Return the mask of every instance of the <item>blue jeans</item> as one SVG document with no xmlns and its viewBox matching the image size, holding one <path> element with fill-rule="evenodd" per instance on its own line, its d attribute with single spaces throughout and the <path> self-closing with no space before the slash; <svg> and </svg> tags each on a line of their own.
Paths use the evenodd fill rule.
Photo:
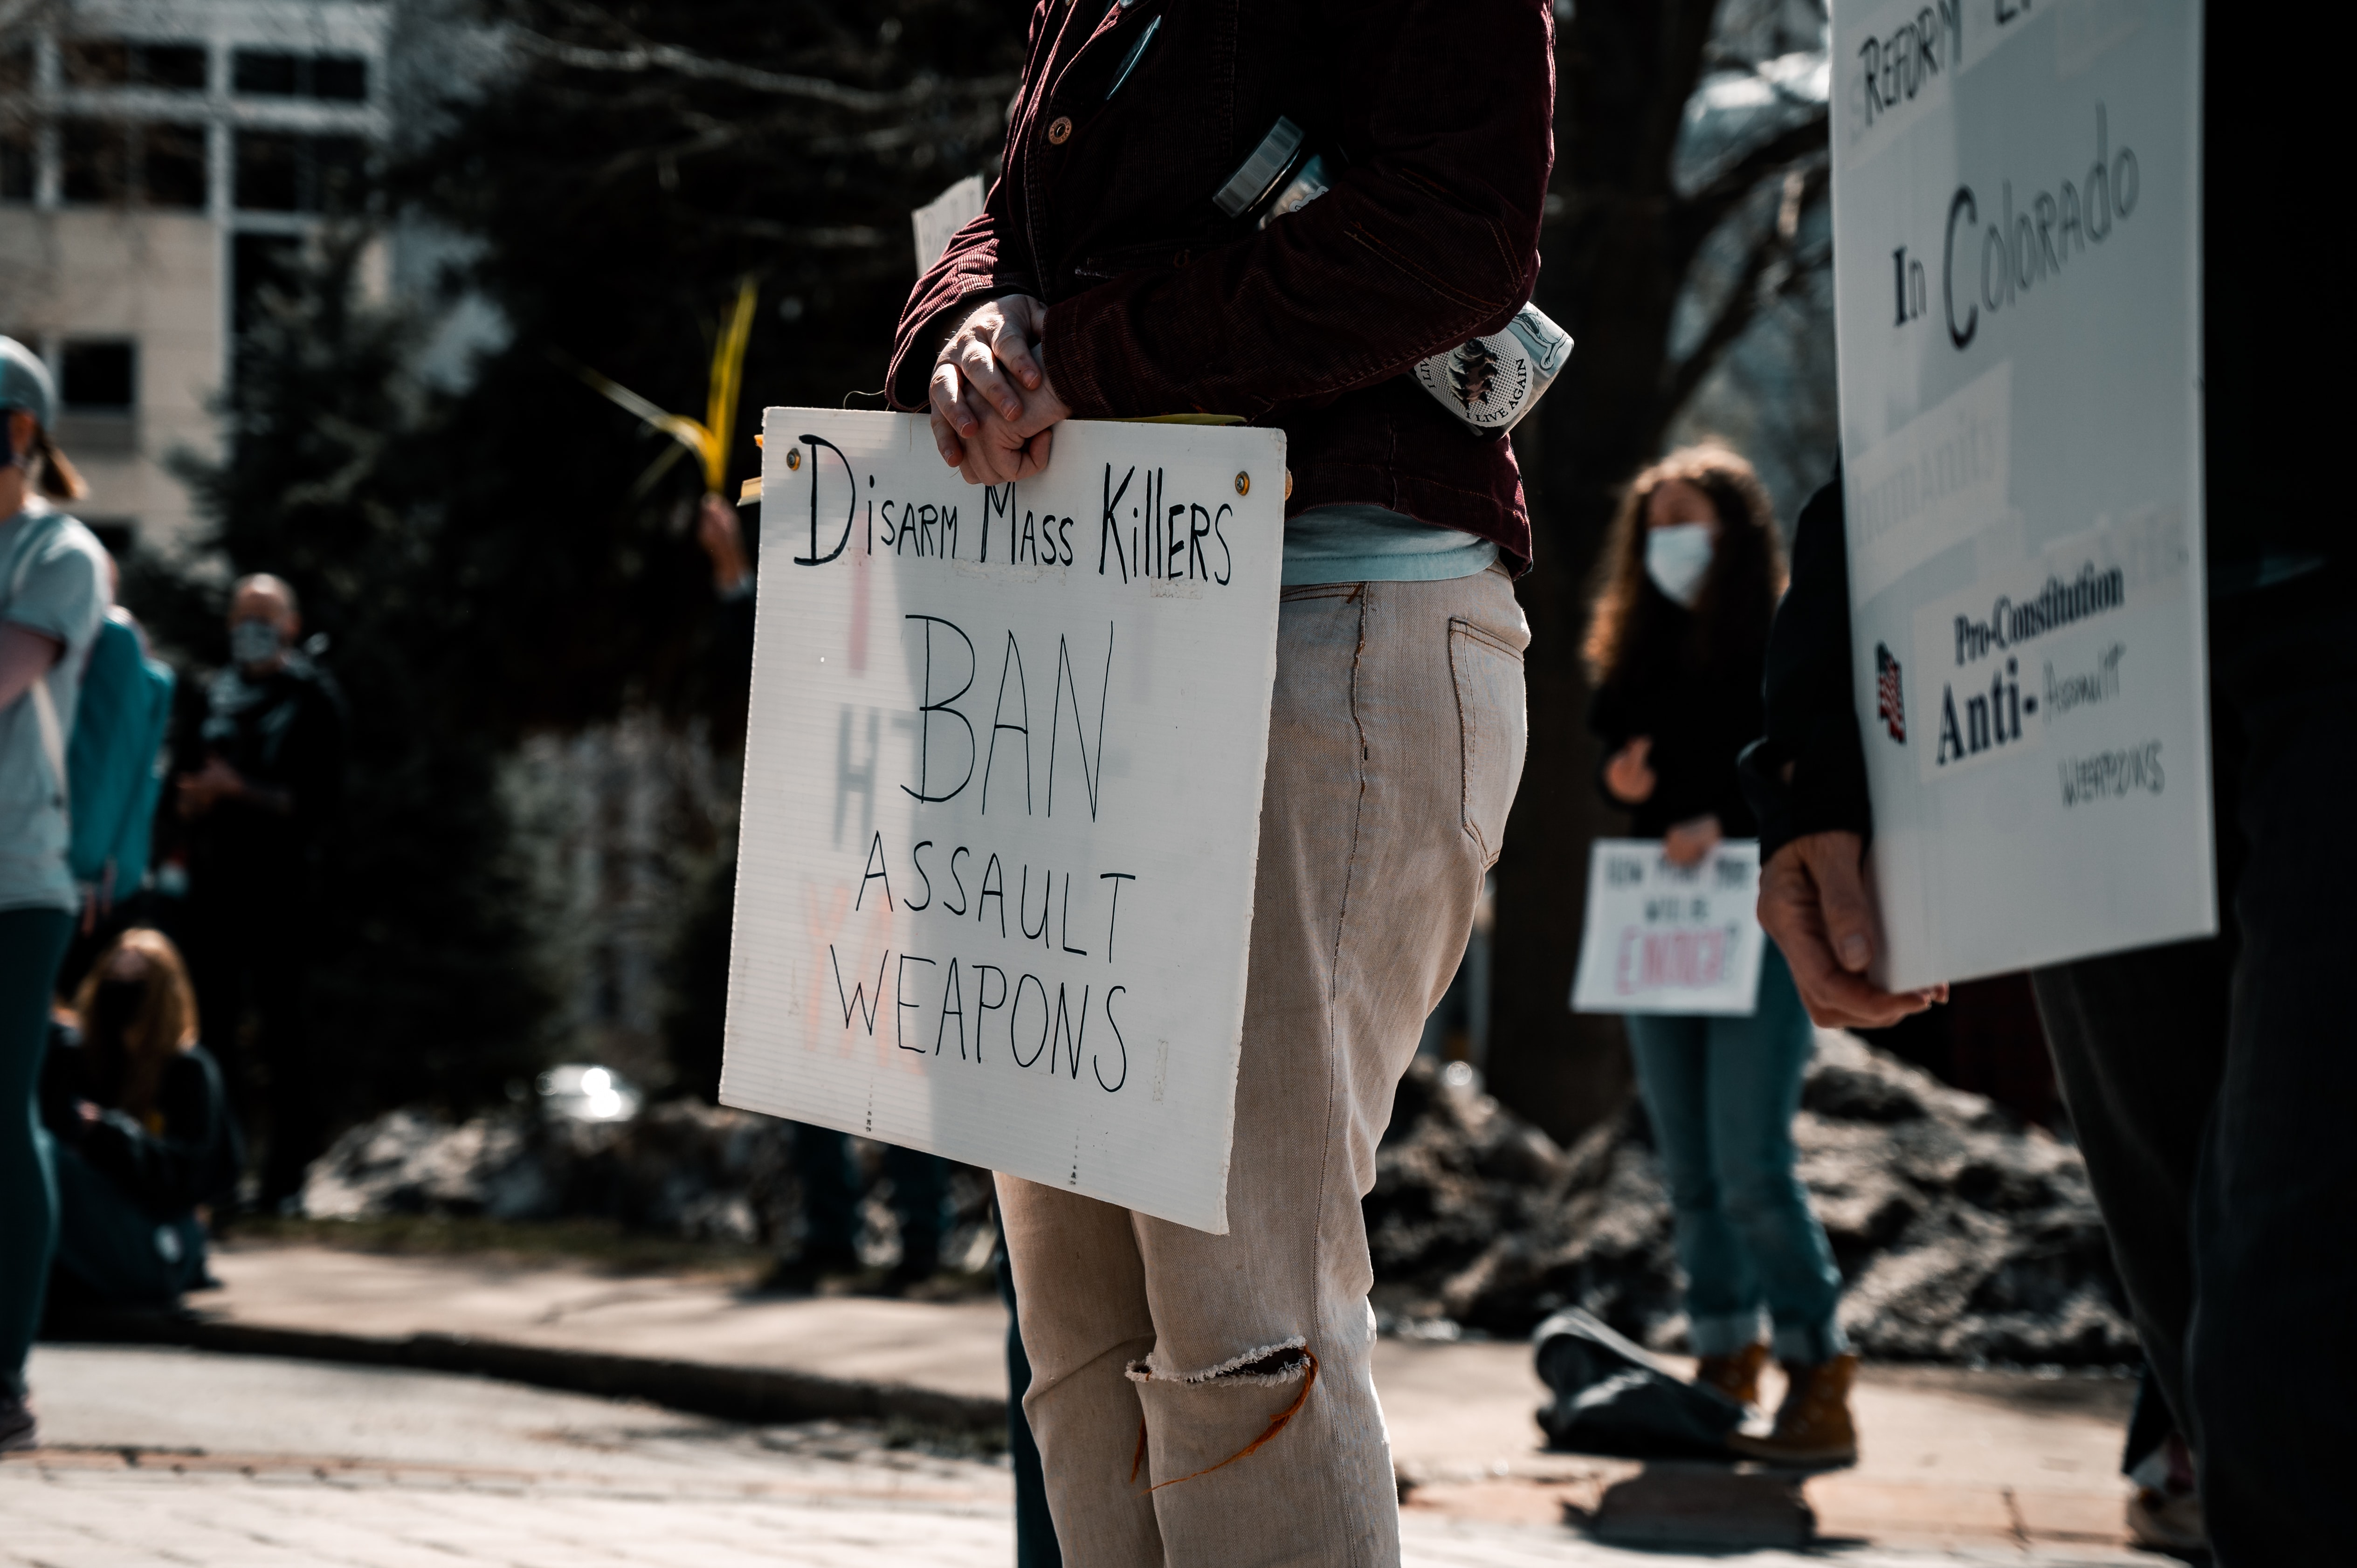
<svg viewBox="0 0 2357 1568">
<path fill-rule="evenodd" d="M 35 1091 L 47 1049 L 52 985 L 75 927 L 71 914 L 42 908 L 0 911 L 0 1393 L 22 1394 L 24 1364 L 42 1312 L 57 1232 L 59 1198 L 48 1136 L 40 1124 Z"/>
<path fill-rule="evenodd" d="M 1791 1129 L 1813 1044 L 1813 1029 L 1783 960 L 1771 942 L 1764 956 L 1756 1012 L 1751 1016 L 1633 1015 L 1625 1018 L 1637 1075 L 1674 1207 L 1676 1251 L 1687 1282 L 1688 1337 L 1696 1355 L 1727 1355 L 1757 1340 L 1762 1306 L 1772 1323 L 1772 1350 L 1786 1365 L 1823 1362 L 1848 1348 L 1835 1318 L 1841 1282 L 1823 1228 L 1813 1214 L 1797 1175 Z"/>
</svg>

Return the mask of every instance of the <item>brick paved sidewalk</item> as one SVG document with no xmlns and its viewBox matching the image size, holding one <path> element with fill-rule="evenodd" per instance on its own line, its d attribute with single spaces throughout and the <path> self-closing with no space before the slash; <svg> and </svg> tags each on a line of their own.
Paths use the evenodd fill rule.
<svg viewBox="0 0 2357 1568">
<path fill-rule="evenodd" d="M 974 1453 L 971 1439 L 871 1423 L 821 1422 L 754 1428 L 648 1406 L 436 1373 L 144 1348 L 43 1346 L 31 1367 L 49 1448 L 0 1460 L 0 1564 L 7 1568 L 911 1568 L 1012 1562 L 1011 1486 L 1005 1461 Z M 1768 1552 L 1707 1555 L 1612 1550 L 1568 1530 L 1548 1488 L 1505 1478 L 1527 1507 L 1520 1522 L 1412 1505 L 1403 1515 L 1406 1568 L 1799 1568 L 1829 1557 Z M 2094 1568 L 2153 1562 L 2104 1550 L 2029 1544 L 1921 1552 L 1855 1545 L 1829 1555 L 1850 1568 L 1918 1568 L 1967 1563 Z"/>
<path fill-rule="evenodd" d="M 1004 1423 L 1003 1314 L 994 1300 L 946 1304 L 748 1295 L 717 1280 L 603 1274 L 574 1265 L 462 1257 L 387 1257 L 303 1245 L 228 1250 L 216 1262 L 230 1288 L 194 1298 L 225 1348 L 272 1352 L 249 1367 L 289 1367 L 288 1355 L 487 1375 L 584 1392 L 655 1400 L 682 1429 L 701 1421 L 682 1409 L 748 1422 L 886 1421 L 993 1442 Z M 1820 1538 L 1914 1550 L 2100 1552 L 2121 1547 L 2125 1488 L 2116 1466 L 2129 1385 L 2116 1380 L 2049 1379 L 1950 1369 L 1867 1368 L 1857 1396 L 1865 1458 L 1857 1469 L 1809 1479 L 1803 1491 Z M 1607 1488 L 1638 1475 L 1639 1465 L 1542 1452 L 1532 1412 L 1544 1397 L 1526 1345 L 1383 1341 L 1374 1369 L 1415 1530 L 1497 1526 L 1564 1536 L 1566 1521 L 1596 1517 Z M 496 1456 L 445 1445 L 428 1454 L 373 1445 L 383 1433 L 320 1429 L 320 1402 L 278 1401 L 282 1425 L 304 1431 L 300 1443 L 275 1428 L 233 1433 L 182 1431 L 171 1424 L 191 1400 L 152 1400 L 103 1434 L 103 1441 L 236 1453 L 505 1465 L 543 1475 L 546 1453 Z M 1795 1540 L 1792 1531 L 1747 1522 L 1735 1534 L 1758 1543 Z M 473 1380 L 511 1391 L 504 1402 L 556 1395 Z M 700 1438 L 694 1463 L 705 1473 L 716 1455 Z M 635 1436 L 621 1444 L 643 1458 L 650 1447 Z M 1683 1501 L 1670 1509 L 1681 1529 L 1691 1509 Z"/>
<path fill-rule="evenodd" d="M 223 1456 L 223 1462 L 46 1454 L 0 1462 L 0 1563 L 12 1568 L 145 1568 L 166 1563 L 205 1568 L 919 1568 L 1011 1563 L 1014 1539 L 1004 1504 L 990 1509 L 904 1498 L 887 1507 L 848 1491 L 838 1497 L 663 1494 L 470 1471 L 321 1465 L 294 1457 Z M 1567 1533 L 1411 1514 L 1404 1518 L 1405 1568 L 1822 1568 L 1830 1562 L 1846 1568 L 2118 1568 L 2151 1561 L 2106 1552 L 1977 1550 L 1918 1553 L 1863 1547 L 1810 1553 L 1622 1552 Z"/>
</svg>

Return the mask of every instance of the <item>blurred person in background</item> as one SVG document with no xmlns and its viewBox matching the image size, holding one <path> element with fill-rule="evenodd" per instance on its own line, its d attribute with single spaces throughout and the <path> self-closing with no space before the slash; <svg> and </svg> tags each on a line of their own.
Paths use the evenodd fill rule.
<svg viewBox="0 0 2357 1568">
<path fill-rule="evenodd" d="M 46 1051 L 52 986 L 83 903 L 69 864 L 68 740 L 74 731 L 84 665 L 104 618 L 110 596 L 105 552 L 94 535 L 47 499 L 74 499 L 85 493 L 79 476 L 48 435 L 58 407 L 55 386 L 44 363 L 21 343 L 0 337 L 0 1451 L 31 1444 L 36 1431 L 22 1374 L 40 1314 L 56 1235 L 57 1191 L 47 1138 L 39 1128 L 34 1090 Z"/>
<path fill-rule="evenodd" d="M 168 1308 L 206 1278 L 205 1227 L 199 1208 L 233 1189 L 242 1155 L 219 1069 L 199 1042 L 199 1010 L 180 953 L 159 930 L 133 927 L 104 950 L 79 987 L 73 1009 L 79 1026 L 55 1026 L 38 1088 L 41 1120 L 52 1137 L 59 1215 L 51 1315 L 69 1316 L 77 1308 Z"/>
<path fill-rule="evenodd" d="M 799 1254 L 780 1262 L 766 1283 L 774 1289 L 811 1290 L 829 1278 L 860 1274 L 864 1269 L 856 1250 L 859 1201 L 866 1182 L 852 1155 L 846 1133 L 795 1122 L 793 1159 L 801 1187 L 806 1229 Z M 920 1284 L 941 1270 L 948 1165 L 942 1157 L 893 1145 L 887 1148 L 883 1165 L 899 1231 L 902 1255 L 883 1282 L 886 1290 L 901 1291 Z M 752 655 L 755 576 L 737 509 L 717 494 L 707 493 L 701 502 L 696 529 L 698 542 L 712 563 L 715 595 L 721 606 L 720 657 L 748 664 Z"/>
<path fill-rule="evenodd" d="M 259 1121 L 265 1144 L 259 1207 L 272 1212 L 300 1190 L 305 1169 L 322 1144 L 326 1106 L 306 1018 L 323 842 L 339 810 L 345 765 L 346 717 L 341 692 L 296 639 L 301 625 L 296 595 L 285 581 L 265 574 L 244 576 L 233 585 L 228 618 L 231 663 L 213 678 L 199 742 L 183 752 L 202 761 L 176 780 L 176 809 L 187 825 L 189 885 L 187 929 L 198 1001 L 223 1059 L 230 1092 L 249 1124 Z M 247 1057 L 240 1030 L 251 1010 L 255 1050 Z M 256 1068 L 265 1085 L 256 1119 Z"/>
<path fill-rule="evenodd" d="M 1770 1434 L 1729 1439 L 1752 1457 L 1794 1465 L 1840 1466 L 1857 1461 L 1857 1434 L 1847 1398 L 1857 1362 L 1835 1319 L 1841 1283 L 1825 1234 L 1797 1176 L 1792 1128 L 1813 1042 L 1812 1025 L 1783 958 L 1770 942 L 1763 956 L 1755 1010 L 1748 1015 L 1630 1015 L 1625 1020 L 1635 1070 L 1670 1187 L 1696 1379 L 1747 1405 L 1758 1402 L 1760 1376 L 1771 1348 L 1789 1381 Z M 1768 495 L 1749 463 L 1727 448 L 1706 445 L 1677 450 L 1634 478 L 1607 538 L 1585 654 L 1595 695 L 1588 723 L 1608 751 L 1599 783 L 1609 803 L 1632 812 L 1635 835 L 1663 840 L 1665 856 L 1678 865 L 1699 864 L 1722 839 L 1758 836 L 1738 778 L 1737 756 L 1762 726 L 1761 680 L 1770 621 L 1784 582 L 1782 554 Z M 1760 1339 L 1763 1309 L 1772 1337 Z"/>
</svg>

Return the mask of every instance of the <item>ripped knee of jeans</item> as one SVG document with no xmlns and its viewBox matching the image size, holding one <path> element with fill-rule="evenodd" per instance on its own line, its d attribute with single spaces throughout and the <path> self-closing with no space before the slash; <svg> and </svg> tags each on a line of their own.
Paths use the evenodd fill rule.
<svg viewBox="0 0 2357 1568">
<path fill-rule="evenodd" d="M 1149 1359 L 1134 1360 L 1125 1367 L 1125 1374 L 1132 1382 L 1168 1384 L 1193 1387 L 1273 1387 L 1302 1380 L 1316 1364 L 1304 1337 L 1297 1335 L 1281 1342 L 1249 1350 L 1215 1366 L 1191 1372 L 1168 1372 L 1153 1368 Z"/>
<path fill-rule="evenodd" d="M 1154 1369 L 1146 1359 L 1129 1363 L 1125 1373 L 1133 1382 L 1198 1388 L 1272 1387 L 1297 1383 L 1300 1388 L 1289 1405 L 1269 1418 L 1265 1431 L 1235 1453 L 1210 1466 L 1148 1487 L 1149 1493 L 1200 1477 L 1251 1456 L 1280 1434 L 1304 1408 L 1317 1381 L 1319 1362 L 1301 1335 L 1286 1340 L 1246 1351 L 1225 1362 L 1190 1373 L 1168 1373 Z M 1141 1418 L 1136 1447 L 1132 1460 L 1130 1478 L 1134 1485 L 1147 1454 L 1147 1427 Z"/>
</svg>

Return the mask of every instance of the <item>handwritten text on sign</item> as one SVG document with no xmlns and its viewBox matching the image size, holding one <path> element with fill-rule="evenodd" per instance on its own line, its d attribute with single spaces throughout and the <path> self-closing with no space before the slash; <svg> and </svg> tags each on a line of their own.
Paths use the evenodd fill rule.
<svg viewBox="0 0 2357 1568">
<path fill-rule="evenodd" d="M 1751 1014 L 1755 1004 L 1765 939 L 1754 914 L 1760 870 L 1757 841 L 1726 841 L 1694 866 L 1679 866 L 1669 861 L 1659 840 L 1598 840 L 1592 848 L 1584 941 L 1572 994 L 1572 1010 L 1581 1013 Z"/>
<path fill-rule="evenodd" d="M 971 488 L 941 463 L 921 417 L 774 407 L 767 412 L 760 582 L 722 1100 L 939 1154 L 1221 1232 L 1275 643 L 1285 467 L 1281 432 L 1085 423 L 1059 426 L 1049 471 L 1021 485 Z"/>
<path fill-rule="evenodd" d="M 1855 703 L 1873 808 L 1872 872 L 1883 925 L 1873 978 L 1898 989 L 2022 969 L 2214 932 L 2205 639 L 2201 371 L 2201 7 L 2085 0 L 2055 5 L 1836 0 L 1832 11 L 1834 259 Z"/>
</svg>

